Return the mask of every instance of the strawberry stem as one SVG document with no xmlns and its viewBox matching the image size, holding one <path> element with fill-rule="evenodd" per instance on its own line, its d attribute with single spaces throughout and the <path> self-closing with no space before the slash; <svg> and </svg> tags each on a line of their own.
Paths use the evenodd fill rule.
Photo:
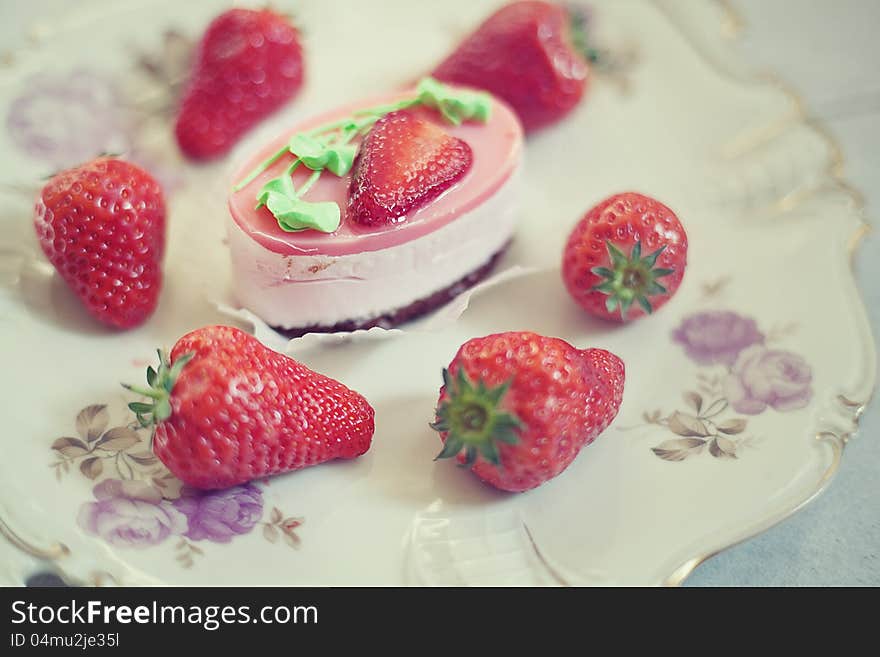
<svg viewBox="0 0 880 657">
<path fill-rule="evenodd" d="M 121 384 L 125 389 L 153 400 L 152 402 L 132 402 L 128 404 L 129 409 L 133 411 L 141 427 L 154 426 L 170 417 L 172 411 L 170 401 L 170 395 L 183 369 L 194 356 L 194 351 L 178 357 L 172 365 L 165 351 L 160 349 L 158 353 L 160 362 L 158 368 L 148 367 L 147 372 L 148 388 L 126 384 Z"/>
</svg>

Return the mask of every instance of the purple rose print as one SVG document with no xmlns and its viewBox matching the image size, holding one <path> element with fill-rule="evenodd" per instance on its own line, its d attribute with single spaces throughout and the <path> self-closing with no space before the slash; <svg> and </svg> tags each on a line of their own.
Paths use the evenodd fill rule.
<svg viewBox="0 0 880 657">
<path fill-rule="evenodd" d="M 699 364 L 708 365 L 716 363 L 733 366 L 742 350 L 757 344 L 763 344 L 764 336 L 758 329 L 755 321 L 729 311 L 713 311 L 695 314 L 685 319 L 681 325 L 672 334 L 673 341 L 682 345 L 690 358 Z"/>
<path fill-rule="evenodd" d="M 724 393 L 732 408 L 740 413 L 754 415 L 762 412 L 769 406 L 779 411 L 788 411 L 801 408 L 807 405 L 812 395 L 811 383 L 812 379 L 811 367 L 798 355 L 784 350 L 771 350 L 759 345 L 754 345 L 741 353 L 730 373 L 723 382 Z"/>
<path fill-rule="evenodd" d="M 792 321 L 764 336 L 753 319 L 729 311 L 709 311 L 688 316 L 672 333 L 671 339 L 684 347 L 687 356 L 701 366 L 695 386 L 682 394 L 686 407 L 666 414 L 661 409 L 644 411 L 642 416 L 646 424 L 655 425 L 677 436 L 663 441 L 650 449 L 658 458 L 671 462 L 679 462 L 699 454 L 707 454 L 716 459 L 735 461 L 760 440 L 750 432 L 753 420 L 742 416 L 759 415 L 769 408 L 782 412 L 805 408 L 813 396 L 811 366 L 799 355 L 789 351 L 768 348 L 765 342 L 773 342 L 797 330 L 798 324 Z"/>
<path fill-rule="evenodd" d="M 174 560 L 182 569 L 192 568 L 208 551 L 199 541 L 230 543 L 235 536 L 254 533 L 269 543 L 281 543 L 295 549 L 301 545 L 300 528 L 305 521 L 303 517 L 285 514 L 277 505 L 269 507 L 260 488 L 250 483 L 222 490 L 205 491 L 188 488 L 160 465 L 160 461 L 146 449 L 148 435 L 134 424 L 134 415 L 127 415 L 125 423 L 110 427 L 111 414 L 106 404 L 92 403 L 81 409 L 75 417 L 75 431 L 54 439 L 49 447 L 54 461 L 51 465 L 59 482 L 67 475 L 81 475 L 92 481 L 94 500 L 80 504 L 76 521 L 85 533 L 99 538 L 114 548 L 144 548 L 164 544 L 163 549 L 172 551 Z M 109 477 L 96 484 L 95 479 Z"/>
<path fill-rule="evenodd" d="M 187 518 L 169 502 L 163 499 L 155 489 L 143 482 L 108 479 L 94 486 L 93 493 L 96 501 L 82 504 L 76 522 L 89 534 L 98 536 L 113 546 L 144 548 L 160 543 L 170 536 L 184 533 L 187 528 Z"/>
<path fill-rule="evenodd" d="M 229 542 L 233 536 L 249 533 L 261 519 L 263 508 L 262 492 L 254 486 L 248 484 L 219 491 L 204 493 L 195 493 L 182 497 L 175 502 L 175 507 L 188 518 L 188 529 L 184 535 L 193 540 L 207 540 L 223 543 Z"/>
<path fill-rule="evenodd" d="M 130 142 L 120 109 L 120 102 L 113 84 L 101 75 L 86 71 L 76 71 L 66 75 L 39 75 L 27 82 L 27 91 L 13 101 L 6 119 L 7 129 L 13 143 L 25 153 L 58 169 L 74 165 L 90 159 L 102 152 L 121 153 L 130 149 Z"/>
</svg>

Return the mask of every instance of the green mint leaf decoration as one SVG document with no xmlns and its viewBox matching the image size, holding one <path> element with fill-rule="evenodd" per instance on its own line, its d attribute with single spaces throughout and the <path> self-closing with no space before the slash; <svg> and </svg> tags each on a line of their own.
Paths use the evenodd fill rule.
<svg viewBox="0 0 880 657">
<path fill-rule="evenodd" d="M 264 203 L 279 222 L 279 227 L 288 232 L 295 232 L 308 229 L 313 229 L 328 233 L 334 232 L 339 226 L 341 217 L 339 206 L 334 202 L 309 202 L 289 197 L 273 192 L 269 192 Z"/>
<path fill-rule="evenodd" d="M 277 220 L 280 228 L 285 231 L 292 232 L 309 229 L 314 229 L 322 232 L 331 233 L 338 229 L 341 219 L 340 207 L 335 202 L 309 202 L 299 199 L 290 175 L 286 174 L 268 182 L 261 190 L 258 196 L 258 208 L 265 205 Z"/>
<path fill-rule="evenodd" d="M 296 133 L 288 142 L 289 151 L 297 156 L 308 169 L 315 170 L 327 169 L 335 175 L 341 177 L 345 175 L 350 171 L 357 152 L 357 146 L 349 144 L 338 144 L 329 143 L 324 139 L 317 138 L 305 133 Z"/>
<path fill-rule="evenodd" d="M 350 172 L 357 154 L 357 146 L 350 143 L 354 138 L 365 134 L 381 118 L 391 112 L 411 107 L 422 106 L 435 109 L 450 123 L 457 126 L 466 121 L 487 122 L 490 116 L 492 99 L 487 93 L 452 88 L 428 76 L 420 82 L 415 95 L 394 103 L 356 110 L 352 116 L 292 136 L 286 145 L 268 157 L 233 187 L 234 193 L 242 190 L 281 158 L 289 154 L 295 158 L 282 175 L 265 183 L 258 193 L 256 210 L 264 206 L 273 214 L 282 230 L 293 231 L 312 229 L 330 233 L 338 229 L 341 218 L 340 207 L 334 202 L 309 202 L 301 199 L 325 170 L 341 178 Z M 314 172 L 301 189 L 296 190 L 291 175 L 300 163 Z"/>
<path fill-rule="evenodd" d="M 468 91 L 455 89 L 441 83 L 430 77 L 426 77 L 420 82 L 417 91 L 419 100 L 422 105 L 438 109 L 447 121 L 456 126 L 467 120 L 474 120 L 485 123 L 489 118 L 491 111 L 491 99 L 489 95 L 483 92 Z"/>
<path fill-rule="evenodd" d="M 258 205 L 254 208 L 257 209 L 267 204 L 268 198 L 272 195 L 284 197 L 293 199 L 297 198 L 297 193 L 293 183 L 292 178 L 288 175 L 284 175 L 280 177 L 270 180 L 260 191 L 257 197 Z"/>
</svg>

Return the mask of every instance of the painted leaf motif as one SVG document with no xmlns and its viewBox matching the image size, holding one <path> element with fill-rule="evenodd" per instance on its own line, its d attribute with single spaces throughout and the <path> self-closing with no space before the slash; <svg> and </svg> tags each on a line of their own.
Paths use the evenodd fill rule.
<svg viewBox="0 0 880 657">
<path fill-rule="evenodd" d="M 719 431 L 725 434 L 732 435 L 738 434 L 744 431 L 747 425 L 747 420 L 738 418 L 727 420 L 717 425 L 718 431 Z"/>
<path fill-rule="evenodd" d="M 263 535 L 265 539 L 271 543 L 277 542 L 279 533 L 275 526 L 268 524 L 264 524 L 263 529 Z"/>
<path fill-rule="evenodd" d="M 97 457 L 91 457 L 81 461 L 80 468 L 81 472 L 88 478 L 93 480 L 99 476 L 100 476 L 103 471 L 103 465 L 101 459 Z"/>
<path fill-rule="evenodd" d="M 304 519 L 297 517 L 291 517 L 285 519 L 282 524 L 285 531 L 292 531 L 304 523 Z"/>
<path fill-rule="evenodd" d="M 126 455 L 139 465 L 144 466 L 148 466 L 156 464 L 158 460 L 152 453 L 146 452 L 137 452 L 128 454 Z"/>
<path fill-rule="evenodd" d="M 701 420 L 693 416 L 676 411 L 668 420 L 667 425 L 670 430 L 678 435 L 687 437 L 692 436 L 707 437 L 710 433 L 705 423 Z"/>
<path fill-rule="evenodd" d="M 270 523 L 274 524 L 278 524 L 283 518 L 283 514 L 277 507 L 273 507 L 272 511 L 270 515 Z"/>
<path fill-rule="evenodd" d="M 88 442 L 92 442 L 100 437 L 106 428 L 109 422 L 109 415 L 106 409 L 106 405 L 90 405 L 79 412 L 76 419 L 76 427 L 77 431 L 82 438 Z"/>
<path fill-rule="evenodd" d="M 687 392 L 683 395 L 686 402 L 695 409 L 695 411 L 699 414 L 702 408 L 703 399 L 698 393 L 694 392 Z"/>
<path fill-rule="evenodd" d="M 716 400 L 709 405 L 704 414 L 705 417 L 711 417 L 716 415 L 720 413 L 727 408 L 728 404 L 727 400 L 723 398 Z"/>
<path fill-rule="evenodd" d="M 77 438 L 69 437 L 62 437 L 53 442 L 51 449 L 55 450 L 67 458 L 76 458 L 84 455 L 89 452 L 88 448 L 84 442 Z"/>
<path fill-rule="evenodd" d="M 711 455 L 717 458 L 736 458 L 736 444 L 729 439 L 722 436 L 718 436 L 710 442 L 709 450 Z"/>
<path fill-rule="evenodd" d="M 104 450 L 111 452 L 117 452 L 125 450 L 140 442 L 141 438 L 133 429 L 124 426 L 110 428 L 97 442 L 96 446 Z"/>
<path fill-rule="evenodd" d="M 698 438 L 687 438 L 683 439 L 674 439 L 665 441 L 651 450 L 660 458 L 669 461 L 682 461 L 692 455 L 700 453 L 705 445 L 706 441 Z"/>
<path fill-rule="evenodd" d="M 115 460 L 116 467 L 121 479 L 130 481 L 134 479 L 134 471 L 130 463 L 126 459 L 124 454 L 120 456 L 122 457 Z"/>
<path fill-rule="evenodd" d="M 124 481 L 122 485 L 123 492 L 126 496 L 156 503 L 160 502 L 162 498 L 160 492 L 148 483 L 141 481 Z"/>
<path fill-rule="evenodd" d="M 180 498 L 183 483 L 167 471 L 152 477 L 150 481 L 151 485 L 158 489 L 163 499 L 170 500 L 174 500 Z"/>
<path fill-rule="evenodd" d="M 290 547 L 297 548 L 300 546 L 300 540 L 298 536 L 292 532 L 286 532 L 284 535 L 284 540 Z"/>
</svg>

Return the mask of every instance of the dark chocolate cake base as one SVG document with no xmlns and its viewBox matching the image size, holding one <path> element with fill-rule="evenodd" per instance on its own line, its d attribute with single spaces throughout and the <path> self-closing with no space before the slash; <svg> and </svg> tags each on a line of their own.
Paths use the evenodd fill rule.
<svg viewBox="0 0 880 657">
<path fill-rule="evenodd" d="M 452 284 L 425 297 L 395 310 L 370 318 L 344 321 L 331 325 L 313 325 L 291 328 L 272 327 L 278 332 L 290 338 L 300 337 L 308 333 L 348 332 L 375 327 L 393 328 L 427 314 L 451 301 L 461 293 L 480 282 L 488 276 L 511 243 L 507 242 L 500 250 L 493 254 L 487 262 Z"/>
</svg>

